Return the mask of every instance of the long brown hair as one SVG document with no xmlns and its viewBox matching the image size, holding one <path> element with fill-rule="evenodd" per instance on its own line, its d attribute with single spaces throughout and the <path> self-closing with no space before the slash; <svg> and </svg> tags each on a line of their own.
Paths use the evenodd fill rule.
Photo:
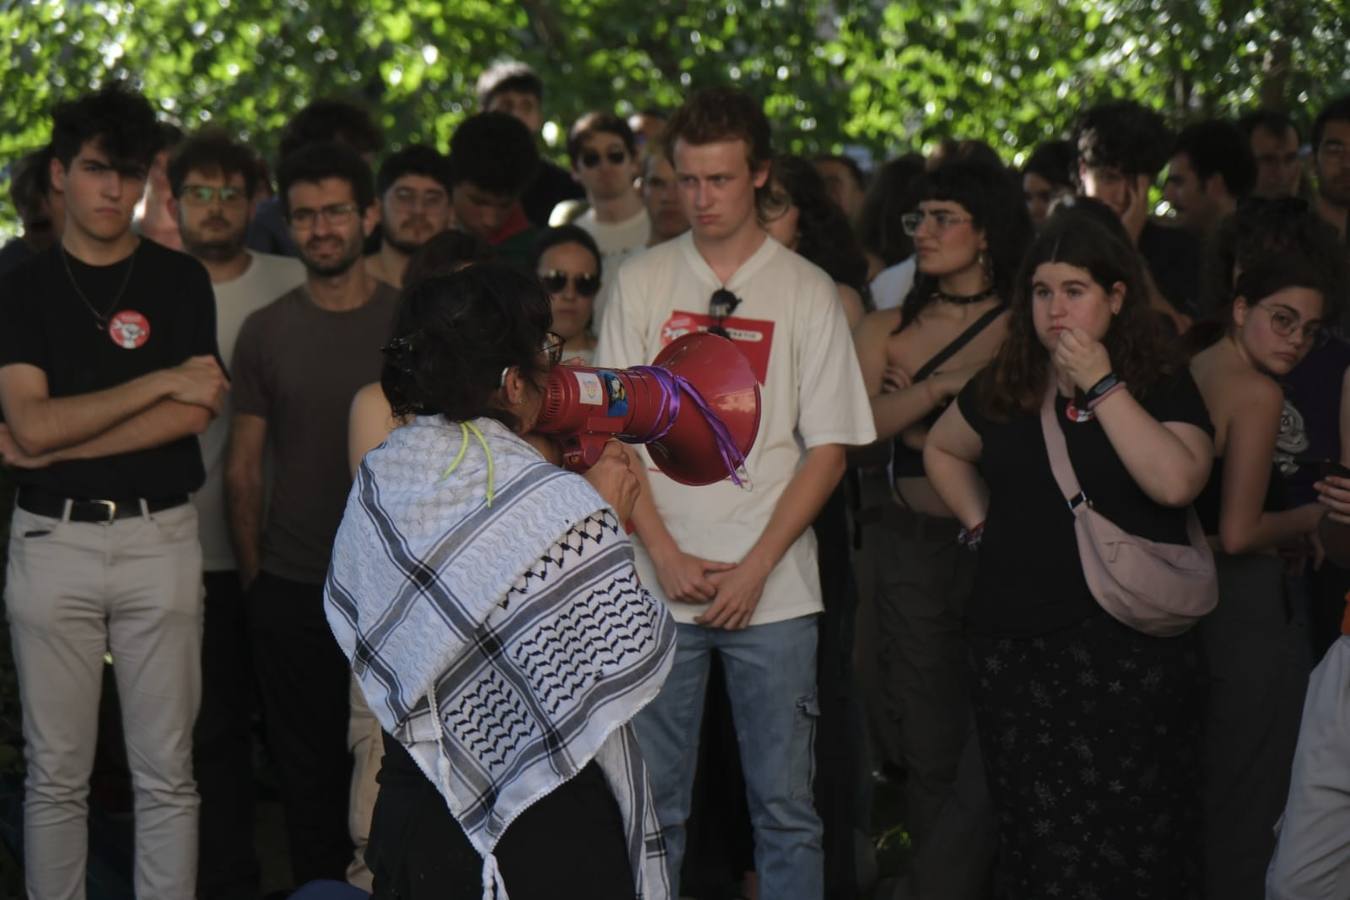
<svg viewBox="0 0 1350 900">
<path fill-rule="evenodd" d="M 1064 263 L 1087 271 L 1094 282 L 1108 292 L 1118 283 L 1125 287 L 1124 299 L 1103 341 L 1110 358 L 1113 372 L 1129 385 L 1135 396 L 1145 395 L 1152 386 L 1179 369 L 1181 358 L 1174 339 L 1163 326 L 1160 317 L 1148 307 L 1146 282 L 1138 253 L 1119 235 L 1089 215 L 1066 208 L 1053 215 L 1025 257 L 1014 288 L 1009 321 L 1009 334 L 992 364 L 981 373 L 980 395 L 985 414 L 997 419 L 1034 411 L 1040 407 L 1048 378 L 1050 354 L 1037 336 L 1033 318 L 1032 280 L 1038 267 L 1046 263 Z"/>
</svg>

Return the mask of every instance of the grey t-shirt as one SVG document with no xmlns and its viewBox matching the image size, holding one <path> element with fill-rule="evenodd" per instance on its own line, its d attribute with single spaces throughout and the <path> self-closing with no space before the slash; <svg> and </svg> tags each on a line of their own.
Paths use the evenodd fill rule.
<svg viewBox="0 0 1350 900">
<path fill-rule="evenodd" d="M 351 483 L 347 450 L 349 406 L 356 391 L 379 378 L 382 362 L 380 347 L 388 340 L 399 295 L 395 289 L 380 282 L 370 301 L 356 310 L 334 313 L 316 305 L 303 285 L 247 317 L 237 338 L 232 367 L 234 412 L 265 418 L 274 465 L 271 502 L 263 535 L 262 568 L 275 576 L 318 585 L 326 576 L 332 546 Z"/>
</svg>

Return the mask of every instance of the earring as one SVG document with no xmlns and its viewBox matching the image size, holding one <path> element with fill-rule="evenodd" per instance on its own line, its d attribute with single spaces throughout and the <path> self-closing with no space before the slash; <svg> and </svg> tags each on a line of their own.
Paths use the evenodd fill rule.
<svg viewBox="0 0 1350 900">
<path fill-rule="evenodd" d="M 987 280 L 992 284 L 994 280 L 993 266 L 992 261 L 985 252 L 984 250 L 979 250 L 977 257 L 977 262 L 980 266 Z"/>
</svg>

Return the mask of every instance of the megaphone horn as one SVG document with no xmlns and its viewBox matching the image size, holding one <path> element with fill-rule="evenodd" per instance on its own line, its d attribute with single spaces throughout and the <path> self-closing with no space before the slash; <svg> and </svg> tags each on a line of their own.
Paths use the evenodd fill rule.
<svg viewBox="0 0 1350 900">
<path fill-rule="evenodd" d="M 565 466 L 580 471 L 594 464 L 610 439 L 645 445 L 658 468 L 675 481 L 689 485 L 707 485 L 729 477 L 740 485 L 739 472 L 756 439 L 760 417 L 760 388 L 748 361 L 729 339 L 705 333 L 689 333 L 665 346 L 652 365 L 621 370 L 578 366 L 556 366 L 550 371 L 543 408 L 534 430 L 561 438 Z"/>
</svg>

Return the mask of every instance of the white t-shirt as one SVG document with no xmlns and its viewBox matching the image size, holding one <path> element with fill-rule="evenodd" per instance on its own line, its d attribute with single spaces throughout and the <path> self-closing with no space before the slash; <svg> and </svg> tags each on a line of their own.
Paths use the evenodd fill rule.
<svg viewBox="0 0 1350 900">
<path fill-rule="evenodd" d="M 602 257 L 602 286 L 594 301 L 592 319 L 592 329 L 597 335 L 602 325 L 603 313 L 613 293 L 613 285 L 620 266 L 627 259 L 645 249 L 650 236 L 650 220 L 645 206 L 635 215 L 621 222 L 609 223 L 597 221 L 594 209 L 589 209 L 573 222 L 591 234 L 600 249 Z"/>
<path fill-rule="evenodd" d="M 817 267 L 768 238 L 724 286 L 743 301 L 723 325 L 744 352 L 762 385 L 760 431 L 746 462 L 752 488 L 739 488 L 728 480 L 700 488 L 681 485 L 661 474 L 644 453 L 654 501 L 667 527 L 682 550 L 709 560 L 739 562 L 762 535 L 784 490 L 800 466 L 807 449 L 825 444 L 864 445 L 876 439 L 870 406 L 835 284 Z M 710 295 L 723 285 L 697 250 L 688 232 L 632 259 L 617 272 L 613 299 L 595 355 L 599 365 L 617 367 L 649 364 L 662 347 L 686 332 L 707 330 Z M 822 611 L 814 534 L 807 527 L 771 573 L 750 624 L 758 626 Z M 665 599 L 649 556 L 639 539 L 635 543 L 638 570 L 646 588 Z M 677 622 L 690 623 L 707 607 L 666 601 Z"/>
<path fill-rule="evenodd" d="M 305 282 L 305 269 L 297 259 L 251 251 L 247 251 L 252 258 L 249 268 L 239 277 L 231 281 L 214 285 L 217 320 L 217 341 L 222 360 L 232 360 L 237 335 L 246 316 Z M 204 571 L 229 571 L 237 567 L 229 534 L 224 493 L 224 463 L 232 411 L 228 393 L 224 410 L 199 438 L 206 475 L 203 485 L 193 498 L 199 517 L 199 536 L 203 551 Z"/>
<path fill-rule="evenodd" d="M 916 277 L 916 257 L 911 256 L 902 261 L 881 271 L 869 285 L 876 310 L 880 310 L 896 308 L 901 306 L 912 287 Z"/>
</svg>

